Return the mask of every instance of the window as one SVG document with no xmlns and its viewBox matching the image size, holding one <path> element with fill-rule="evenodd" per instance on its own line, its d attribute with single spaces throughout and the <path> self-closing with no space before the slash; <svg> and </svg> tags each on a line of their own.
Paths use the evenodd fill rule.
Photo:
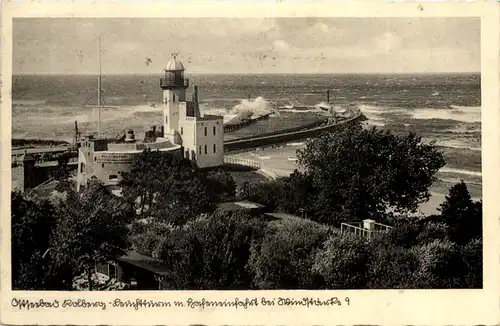
<svg viewBox="0 0 500 326">
<path fill-rule="evenodd" d="M 104 163 L 102 163 L 102 168 L 104 168 Z"/>
<path fill-rule="evenodd" d="M 213 153 L 216 153 L 216 144 L 213 144 Z"/>
<path fill-rule="evenodd" d="M 81 163 L 80 166 L 80 173 L 83 173 L 84 171 L 84 167 L 85 167 L 84 163 Z"/>
<path fill-rule="evenodd" d="M 182 132 L 180 132 L 182 136 L 183 134 L 183 128 L 182 126 L 180 131 Z"/>
<path fill-rule="evenodd" d="M 90 156 L 90 152 L 89 153 L 88 151 L 87 156 Z"/>
<path fill-rule="evenodd" d="M 96 161 L 96 157 L 94 157 L 94 161 Z"/>
<path fill-rule="evenodd" d="M 165 116 L 165 123 L 168 123 L 168 116 Z"/>
<path fill-rule="evenodd" d="M 204 149 L 205 154 L 207 154 L 208 153 L 207 148 L 207 144 L 206 146 L 205 144 Z"/>
<path fill-rule="evenodd" d="M 199 152 L 200 156 L 202 152 L 202 148 L 200 145 L 199 147 Z"/>
<path fill-rule="evenodd" d="M 108 179 L 109 177 L 109 180 L 115 180 L 119 177 L 116 175 L 109 175 Z"/>
<path fill-rule="evenodd" d="M 205 127 L 204 130 L 204 135 L 207 136 L 207 127 Z"/>
<path fill-rule="evenodd" d="M 213 135 L 216 135 L 216 128 L 214 125 L 213 130 Z"/>
</svg>

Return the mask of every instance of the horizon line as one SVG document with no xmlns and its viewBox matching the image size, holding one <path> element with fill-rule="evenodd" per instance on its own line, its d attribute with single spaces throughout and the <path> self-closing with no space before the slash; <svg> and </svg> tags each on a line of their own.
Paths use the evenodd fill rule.
<svg viewBox="0 0 500 326">
<path fill-rule="evenodd" d="M 282 72 L 284 73 L 274 72 L 251 73 L 245 72 L 230 72 L 226 73 L 214 72 L 192 72 L 185 75 L 259 75 L 446 75 L 455 74 L 459 75 L 470 74 L 481 74 L 481 71 L 466 71 L 458 72 L 451 71 L 449 72 L 319 72 L 299 72 L 295 73 L 289 72 Z M 98 73 L 37 73 L 31 72 L 29 73 L 20 73 L 12 74 L 12 76 L 34 76 L 38 75 L 49 76 L 72 76 L 76 75 L 83 76 L 98 76 Z M 106 76 L 127 76 L 138 75 L 142 76 L 153 75 L 162 75 L 162 72 L 154 73 L 130 73 L 125 72 L 121 73 L 106 73 L 101 75 Z"/>
</svg>

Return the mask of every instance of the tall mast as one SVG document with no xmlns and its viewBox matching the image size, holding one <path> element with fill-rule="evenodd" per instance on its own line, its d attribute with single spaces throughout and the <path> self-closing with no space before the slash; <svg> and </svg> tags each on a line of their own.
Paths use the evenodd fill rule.
<svg viewBox="0 0 500 326">
<path fill-rule="evenodd" d="M 99 50 L 98 48 L 99 54 L 99 73 L 98 80 L 97 99 L 98 121 L 98 138 L 101 138 L 101 36 L 99 36 Z"/>
</svg>

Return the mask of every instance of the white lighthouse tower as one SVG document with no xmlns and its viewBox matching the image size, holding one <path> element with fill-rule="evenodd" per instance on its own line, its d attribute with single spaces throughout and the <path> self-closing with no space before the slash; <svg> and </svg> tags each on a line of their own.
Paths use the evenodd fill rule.
<svg viewBox="0 0 500 326">
<path fill-rule="evenodd" d="M 189 86 L 189 80 L 184 78 L 184 71 L 185 69 L 182 63 L 177 59 L 176 54 L 174 54 L 172 60 L 169 61 L 165 69 L 165 75 L 160 81 L 160 85 L 163 90 L 163 119 L 165 138 L 168 138 L 173 144 L 180 144 L 179 131 L 179 119 L 180 103 L 186 101 L 186 90 Z"/>
<path fill-rule="evenodd" d="M 207 115 L 202 116 L 199 109 L 198 94 L 197 86 L 193 86 L 194 89 L 191 101 L 186 101 L 186 90 L 189 86 L 189 80 L 184 77 L 184 65 L 178 59 L 175 53 L 172 58 L 167 64 L 164 77 L 160 79 L 160 86 L 163 91 L 163 114 L 164 136 L 174 144 L 182 145 L 184 149 L 184 157 L 195 161 L 200 168 L 210 167 L 214 167 L 223 165 L 223 116 Z"/>
</svg>

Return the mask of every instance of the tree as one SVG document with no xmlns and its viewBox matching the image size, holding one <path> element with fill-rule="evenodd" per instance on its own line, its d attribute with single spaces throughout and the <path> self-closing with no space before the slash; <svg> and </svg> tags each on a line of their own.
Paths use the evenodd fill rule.
<svg viewBox="0 0 500 326">
<path fill-rule="evenodd" d="M 366 286 L 367 278 L 367 267 L 370 257 L 370 252 L 367 245 L 367 239 L 351 235 L 343 235 L 345 236 L 334 235 L 326 241 L 323 248 L 318 251 L 314 259 L 314 263 L 312 267 L 312 272 L 321 276 L 324 282 L 324 286 L 329 289 L 359 289 Z"/>
<path fill-rule="evenodd" d="M 212 212 L 215 208 L 215 204 L 204 181 L 205 180 L 201 172 L 194 163 L 189 160 L 177 157 L 171 154 L 147 149 L 134 161 L 131 173 L 123 173 L 119 185 L 123 190 L 124 197 L 130 205 L 134 207 L 141 218 L 149 217 L 176 224 L 182 224 L 202 213 Z"/>
<path fill-rule="evenodd" d="M 74 268 L 75 274 L 86 271 L 90 290 L 93 288 L 91 279 L 92 271 L 96 263 L 103 263 L 122 255 L 128 247 L 128 229 L 126 225 L 130 220 L 130 208 L 119 198 L 110 193 L 110 191 L 101 184 L 96 182 L 91 182 L 76 196 L 76 200 L 69 202 L 61 210 L 54 236 L 51 243 L 52 250 L 50 254 L 57 261 L 69 260 Z"/>
<path fill-rule="evenodd" d="M 159 248 L 159 256 L 171 269 L 171 274 L 168 280 L 169 285 L 175 289 L 219 290 L 238 289 L 247 289 L 251 287 L 252 279 L 246 268 L 247 261 L 250 254 L 250 246 L 254 243 L 260 241 L 264 227 L 263 222 L 255 218 L 239 213 L 228 215 L 218 211 L 213 214 L 189 222 L 184 226 L 175 228 L 165 237 L 161 241 Z"/>
<path fill-rule="evenodd" d="M 283 211 L 292 214 L 297 214 L 301 208 L 307 212 L 312 210 L 312 204 L 315 197 L 315 190 L 312 181 L 308 175 L 302 174 L 295 170 L 290 176 L 279 180 L 283 183 L 281 199 L 278 207 Z"/>
<path fill-rule="evenodd" d="M 319 287 L 318 279 L 310 272 L 313 264 L 315 251 L 321 246 L 331 233 L 330 229 L 317 223 L 301 219 L 292 219 L 284 218 L 281 220 L 271 222 L 268 230 L 260 243 L 254 243 L 251 249 L 251 255 L 249 260 L 248 267 L 254 276 L 254 284 L 261 289 L 314 289 Z"/>
<path fill-rule="evenodd" d="M 71 170 L 68 165 L 70 157 L 69 153 L 64 153 L 56 157 L 57 159 L 58 165 L 53 174 L 54 179 L 58 181 L 56 188 L 57 191 L 61 192 L 65 192 L 74 191 L 76 188 L 76 184 L 71 178 Z"/>
<path fill-rule="evenodd" d="M 54 230 L 56 221 L 54 207 L 47 201 L 42 201 L 38 203 L 25 198 L 20 192 L 11 192 L 11 209 L 12 277 L 12 288 L 18 290 L 66 290 L 70 288 L 71 284 L 71 273 L 68 273 L 67 264 L 58 265 L 54 262 L 48 256 L 44 255 L 50 248 L 50 238 Z"/>
<path fill-rule="evenodd" d="M 221 169 L 209 172 L 206 178 L 206 183 L 207 187 L 210 191 L 210 193 L 213 197 L 213 201 L 219 203 L 234 198 L 236 194 L 236 184 L 233 178 L 230 173 Z"/>
<path fill-rule="evenodd" d="M 450 188 L 449 195 L 445 197 L 445 201 L 441 204 L 439 209 L 441 212 L 441 220 L 450 227 L 450 239 L 459 244 L 467 244 L 472 239 L 482 237 L 482 202 L 473 202 L 468 191 L 467 186 L 463 181 Z"/>
<path fill-rule="evenodd" d="M 265 206 L 268 210 L 272 211 L 277 209 L 282 205 L 285 188 L 283 181 L 282 183 L 280 179 L 256 184 L 244 184 L 243 188 L 239 196 L 240 200 L 247 200 L 259 203 Z"/>
<path fill-rule="evenodd" d="M 387 215 L 389 209 L 399 213 L 415 210 L 418 204 L 430 198 L 429 188 L 435 179 L 435 174 L 445 163 L 441 152 L 432 144 L 425 144 L 417 134 L 397 135 L 388 130 L 370 129 L 363 129 L 358 125 L 343 127 L 335 133 L 325 135 L 318 139 L 308 141 L 306 148 L 298 151 L 299 170 L 311 180 L 315 195 L 313 204 L 316 220 L 332 224 L 339 224 L 338 219 L 360 220 L 368 217 L 379 219 Z"/>
</svg>

